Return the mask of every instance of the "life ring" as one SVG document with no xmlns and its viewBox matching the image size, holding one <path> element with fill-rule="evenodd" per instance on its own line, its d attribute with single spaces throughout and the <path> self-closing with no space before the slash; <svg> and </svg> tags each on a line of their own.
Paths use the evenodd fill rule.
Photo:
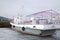
<svg viewBox="0 0 60 40">
<path fill-rule="evenodd" d="M 22 27 L 22 30 L 25 31 L 25 27 Z"/>
</svg>

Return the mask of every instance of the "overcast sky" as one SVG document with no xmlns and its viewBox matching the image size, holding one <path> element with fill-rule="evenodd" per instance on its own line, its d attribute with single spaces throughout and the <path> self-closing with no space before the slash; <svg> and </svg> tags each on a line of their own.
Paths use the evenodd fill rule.
<svg viewBox="0 0 60 40">
<path fill-rule="evenodd" d="M 0 16 L 9 17 L 7 18 L 12 18 L 13 16 L 24 15 L 22 16 L 26 15 L 31 14 L 42 11 L 43 10 L 47 10 L 52 9 L 59 13 L 60 13 L 60 0 L 0 0 Z"/>
</svg>

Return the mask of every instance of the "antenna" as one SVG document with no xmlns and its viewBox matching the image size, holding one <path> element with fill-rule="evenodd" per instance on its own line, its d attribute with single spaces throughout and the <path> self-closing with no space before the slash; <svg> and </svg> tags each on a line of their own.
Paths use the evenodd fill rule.
<svg viewBox="0 0 60 40">
<path fill-rule="evenodd" d="M 21 17 L 23 16 L 24 10 L 24 0 L 22 0 L 22 2 L 19 9 L 18 10 L 18 14 L 17 15 Z"/>
</svg>

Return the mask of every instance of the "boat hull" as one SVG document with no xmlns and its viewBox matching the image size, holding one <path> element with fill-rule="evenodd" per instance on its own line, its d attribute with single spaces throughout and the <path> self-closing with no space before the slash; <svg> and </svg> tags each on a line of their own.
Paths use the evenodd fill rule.
<svg viewBox="0 0 60 40">
<path fill-rule="evenodd" d="M 55 29 L 50 29 L 52 30 L 48 29 L 50 30 L 42 30 L 38 29 L 26 28 L 23 30 L 23 27 L 19 27 L 15 26 L 12 25 L 12 29 L 16 30 L 21 33 L 24 34 L 34 35 L 39 36 L 50 36 L 55 34 Z"/>
</svg>

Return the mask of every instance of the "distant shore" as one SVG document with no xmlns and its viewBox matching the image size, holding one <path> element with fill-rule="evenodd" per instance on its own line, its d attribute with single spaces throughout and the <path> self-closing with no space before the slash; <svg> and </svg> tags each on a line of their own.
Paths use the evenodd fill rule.
<svg viewBox="0 0 60 40">
<path fill-rule="evenodd" d="M 9 21 L 0 21 L 0 28 L 10 28 L 11 26 Z"/>
</svg>

